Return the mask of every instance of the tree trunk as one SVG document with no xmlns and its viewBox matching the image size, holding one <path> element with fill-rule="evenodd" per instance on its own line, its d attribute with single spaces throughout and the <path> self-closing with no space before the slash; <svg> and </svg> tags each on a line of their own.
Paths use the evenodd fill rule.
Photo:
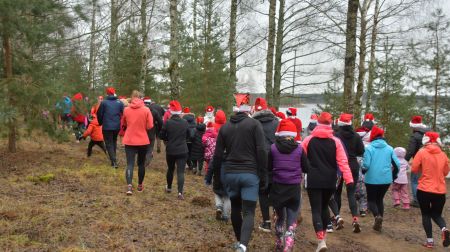
<svg viewBox="0 0 450 252">
<path fill-rule="evenodd" d="M 347 26 L 346 35 L 346 49 L 345 58 L 344 81 L 344 88 L 343 107 L 345 112 L 352 113 L 353 111 L 352 97 L 355 75 L 356 46 L 357 15 L 359 3 L 359 0 L 348 0 Z"/>
<path fill-rule="evenodd" d="M 6 32 L 3 36 L 3 50 L 4 68 L 6 81 L 8 88 L 7 88 L 9 95 L 9 104 L 11 107 L 15 107 L 15 95 L 10 93 L 9 91 L 12 84 L 11 82 L 13 77 L 13 67 L 11 38 Z M 17 120 L 14 114 L 11 119 L 8 123 L 8 127 L 9 131 L 8 136 L 8 151 L 12 153 L 16 152 L 17 130 Z"/>
<path fill-rule="evenodd" d="M 377 37 L 378 15 L 379 17 L 379 0 L 375 0 L 375 9 L 373 19 L 373 23 L 371 39 L 370 61 L 369 64 L 369 74 L 368 78 L 367 87 L 366 104 L 365 109 L 366 113 L 372 112 L 371 111 L 372 100 L 373 92 L 373 84 L 375 76 L 375 66 L 376 60 L 375 56 Z"/>
<path fill-rule="evenodd" d="M 266 99 L 268 103 L 272 105 L 273 97 L 273 74 L 274 54 L 274 50 L 276 26 L 275 20 L 276 6 L 276 0 L 270 0 L 269 17 L 269 24 L 268 45 L 266 63 Z"/>
<path fill-rule="evenodd" d="M 231 90 L 235 91 L 236 89 L 236 84 L 237 78 L 236 74 L 237 70 L 237 57 L 236 38 L 237 14 L 238 0 L 231 0 L 230 24 L 229 44 L 230 56 L 230 74 Z"/>
<path fill-rule="evenodd" d="M 142 39 L 141 58 L 141 70 L 140 83 L 139 87 L 142 92 L 145 92 L 145 83 L 147 75 L 147 63 L 148 53 L 147 55 L 148 47 L 148 38 L 147 17 L 147 0 L 141 0 L 141 10 L 140 8 L 141 16 L 141 35 Z"/>
<path fill-rule="evenodd" d="M 437 117 L 438 108 L 439 102 L 438 97 L 439 99 L 438 93 L 440 81 L 440 53 L 439 40 L 438 27 L 437 25 L 435 33 L 436 41 L 436 57 L 435 61 L 436 66 L 435 73 L 434 97 L 433 121 L 433 131 L 436 131 Z"/>
<path fill-rule="evenodd" d="M 91 33 L 90 42 L 89 63 L 88 78 L 90 89 L 93 90 L 95 89 L 94 81 L 95 77 L 94 78 L 95 68 L 95 50 L 96 20 L 96 10 L 97 0 L 92 0 L 92 4 L 91 23 Z"/>
<path fill-rule="evenodd" d="M 361 122 L 362 104 L 362 99 L 364 83 L 366 73 L 365 62 L 366 57 L 366 53 L 367 47 L 366 49 L 367 26 L 367 11 L 369 6 L 370 0 L 364 0 L 364 2 L 360 9 L 361 16 L 360 33 L 360 39 L 359 37 L 360 45 L 359 55 L 358 78 L 357 89 L 354 101 L 354 124 L 359 126 Z"/>
<path fill-rule="evenodd" d="M 197 32 L 197 10 L 198 0 L 194 0 L 193 3 L 193 19 L 192 23 L 193 31 L 193 53 L 195 56 L 196 59 L 198 54 L 198 49 Z"/>
<path fill-rule="evenodd" d="M 282 57 L 283 50 L 284 28 L 284 16 L 285 0 L 279 0 L 280 5 L 279 9 L 278 24 L 276 37 L 275 56 L 275 62 L 274 69 L 275 67 L 274 76 L 273 101 L 273 106 L 278 110 L 280 103 L 280 95 L 281 79 Z"/>
<path fill-rule="evenodd" d="M 172 99 L 179 99 L 179 86 L 178 51 L 178 21 L 177 0 L 170 0 L 170 61 L 169 65 L 170 83 L 170 95 Z"/>
<path fill-rule="evenodd" d="M 119 15 L 119 10 L 118 1 L 120 0 L 111 0 L 110 20 L 111 24 L 110 35 L 108 58 L 109 76 L 109 84 L 112 85 L 116 84 L 116 79 L 114 66 L 115 64 L 114 62 L 116 58 L 116 49 L 118 38 Z"/>
</svg>

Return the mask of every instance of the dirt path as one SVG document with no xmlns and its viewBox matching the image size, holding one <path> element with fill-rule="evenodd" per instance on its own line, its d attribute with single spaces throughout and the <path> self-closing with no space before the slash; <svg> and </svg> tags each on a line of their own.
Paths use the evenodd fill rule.
<svg viewBox="0 0 450 252">
<path fill-rule="evenodd" d="M 165 170 L 164 153 L 157 154 L 151 168 L 146 175 L 144 192 L 127 197 L 124 192 L 125 188 L 124 167 L 114 170 L 108 166 L 104 156 L 97 150 L 89 160 L 84 156 L 87 143 L 60 145 L 48 142 L 41 144 L 31 141 L 22 145 L 24 149 L 13 155 L 0 151 L 0 231 L 0 246 L 2 251 L 201 251 L 231 251 L 229 246 L 234 242 L 231 224 L 218 224 L 214 218 L 213 196 L 210 188 L 204 187 L 202 178 L 191 174 L 186 175 L 186 201 L 176 200 L 176 194 L 164 194 L 165 178 Z M 387 196 L 384 229 L 382 233 L 376 233 L 371 228 L 373 217 L 360 218 L 363 230 L 361 234 L 352 234 L 349 222 L 350 218 L 346 201 L 343 202 L 343 216 L 347 223 L 345 229 L 328 235 L 329 251 L 425 251 L 420 245 L 424 238 L 419 210 L 403 211 L 390 207 L 390 197 Z M 307 198 L 303 200 L 302 214 L 304 220 L 297 233 L 296 251 L 314 251 L 316 243 L 311 223 L 311 215 Z M 273 247 L 274 235 L 259 232 L 256 228 L 261 217 L 259 209 L 256 214 L 254 235 L 250 247 L 251 251 L 272 251 Z M 435 238 L 438 244 L 436 251 L 446 251 L 441 247 L 440 237 L 436 227 Z M 121 164 L 124 164 L 123 150 L 120 151 Z M 448 216 L 449 207 L 444 209 Z"/>
</svg>

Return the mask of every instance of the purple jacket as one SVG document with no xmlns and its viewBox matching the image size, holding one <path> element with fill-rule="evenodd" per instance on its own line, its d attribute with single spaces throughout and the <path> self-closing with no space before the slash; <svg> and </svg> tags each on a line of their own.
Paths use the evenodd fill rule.
<svg viewBox="0 0 450 252">
<path fill-rule="evenodd" d="M 273 167 L 272 174 L 273 178 L 273 182 L 284 184 L 300 184 L 301 180 L 302 169 L 301 165 L 302 149 L 301 144 L 293 151 L 289 154 L 284 154 L 280 152 L 277 148 L 275 144 L 272 144 L 271 147 L 272 163 Z"/>
</svg>

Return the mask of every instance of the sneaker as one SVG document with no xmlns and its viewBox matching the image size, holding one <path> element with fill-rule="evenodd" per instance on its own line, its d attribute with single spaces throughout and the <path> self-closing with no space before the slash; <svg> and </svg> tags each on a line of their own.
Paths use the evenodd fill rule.
<svg viewBox="0 0 450 252">
<path fill-rule="evenodd" d="M 285 244 L 283 252 L 288 252 L 293 250 L 294 244 L 294 234 L 288 231 L 287 233 L 286 231 L 285 240 Z"/>
<path fill-rule="evenodd" d="M 443 246 L 446 247 L 448 247 L 450 244 L 450 231 L 446 229 L 443 230 L 445 231 L 442 231 Z"/>
<path fill-rule="evenodd" d="M 360 217 L 366 217 L 367 213 L 366 211 L 360 211 Z"/>
<path fill-rule="evenodd" d="M 178 193 L 178 199 L 180 200 L 184 200 L 184 197 L 182 193 Z"/>
<path fill-rule="evenodd" d="M 283 242 L 282 235 L 277 235 L 275 243 L 275 251 L 279 252 L 283 251 Z"/>
<path fill-rule="evenodd" d="M 382 226 L 383 218 L 381 216 L 377 216 L 376 215 L 375 220 L 373 227 L 374 230 L 380 232 L 382 228 Z"/>
<path fill-rule="evenodd" d="M 267 233 L 271 232 L 271 222 L 269 221 L 264 221 L 259 227 L 260 230 Z"/>
<path fill-rule="evenodd" d="M 429 249 L 433 249 L 434 245 L 434 242 L 427 242 L 429 241 L 425 242 L 425 243 L 421 245 L 424 247 Z"/>
<path fill-rule="evenodd" d="M 353 232 L 356 233 L 360 233 L 361 231 L 360 224 L 356 221 L 352 223 L 353 228 Z"/>
<path fill-rule="evenodd" d="M 336 230 L 340 230 L 344 228 L 344 222 L 343 218 L 339 217 L 337 217 L 336 220 Z"/>
<path fill-rule="evenodd" d="M 328 251 L 328 248 L 327 248 L 325 240 L 320 240 L 317 247 L 316 252 L 324 252 Z"/>
<path fill-rule="evenodd" d="M 411 209 L 410 208 L 410 204 L 408 203 L 404 203 L 402 207 L 402 209 L 407 210 Z"/>
<path fill-rule="evenodd" d="M 167 193 L 171 193 L 172 191 L 172 189 L 167 186 L 166 185 L 165 192 Z"/>
<path fill-rule="evenodd" d="M 139 184 L 137 188 L 138 193 L 139 192 L 143 192 L 144 189 L 143 184 Z"/>
<path fill-rule="evenodd" d="M 216 220 L 221 220 L 223 216 L 222 215 L 222 209 L 218 207 L 216 210 Z"/>
<path fill-rule="evenodd" d="M 196 175 L 197 171 L 196 167 L 195 169 L 194 167 L 192 170 L 193 175 Z"/>
<path fill-rule="evenodd" d="M 236 242 L 232 244 L 231 247 L 233 250 L 237 250 L 240 246 L 240 242 Z"/>
<path fill-rule="evenodd" d="M 112 165 L 112 166 L 114 169 L 118 169 L 118 165 L 117 162 L 114 161 Z"/>
<path fill-rule="evenodd" d="M 333 231 L 334 233 L 333 226 L 331 223 L 327 225 L 326 230 L 327 233 L 333 233 Z"/>
<path fill-rule="evenodd" d="M 130 183 L 127 187 L 127 191 L 126 194 L 128 195 L 132 195 L 132 186 Z"/>
<path fill-rule="evenodd" d="M 236 252 L 246 252 L 246 249 L 244 245 L 240 244 L 239 244 L 235 251 Z"/>
</svg>

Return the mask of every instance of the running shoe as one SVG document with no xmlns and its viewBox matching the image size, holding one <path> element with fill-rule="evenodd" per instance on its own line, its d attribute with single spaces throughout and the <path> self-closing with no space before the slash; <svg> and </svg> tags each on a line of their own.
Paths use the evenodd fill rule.
<svg viewBox="0 0 450 252">
<path fill-rule="evenodd" d="M 360 217 L 366 217 L 367 213 L 366 211 L 360 211 Z"/>
<path fill-rule="evenodd" d="M 353 232 L 356 233 L 360 233 L 361 231 L 360 224 L 356 221 L 352 223 L 353 228 Z"/>
<path fill-rule="evenodd" d="M 167 186 L 166 185 L 165 192 L 167 193 L 171 193 L 172 191 L 172 189 Z"/>
<path fill-rule="evenodd" d="M 427 242 L 429 241 L 425 242 L 425 243 L 421 245 L 424 247 L 429 249 L 433 249 L 434 245 L 434 242 Z"/>
<path fill-rule="evenodd" d="M 374 230 L 380 232 L 382 228 L 382 226 L 383 218 L 381 216 L 377 216 L 376 215 L 375 220 L 373 227 Z"/>
<path fill-rule="evenodd" d="M 137 188 L 138 193 L 139 192 L 143 192 L 144 189 L 143 184 L 139 184 Z"/>
<path fill-rule="evenodd" d="M 294 234 L 292 232 L 288 231 L 287 230 L 285 237 L 285 244 L 283 252 L 289 252 L 293 250 L 294 246 Z"/>
<path fill-rule="evenodd" d="M 178 199 L 180 200 L 184 200 L 184 197 L 182 193 L 178 193 Z"/>
<path fill-rule="evenodd" d="M 223 216 L 222 215 L 222 210 L 219 206 L 216 210 L 216 220 L 221 220 Z"/>
<path fill-rule="evenodd" d="M 128 195 L 132 195 L 132 186 L 130 183 L 127 187 L 127 191 L 126 194 Z"/>
<path fill-rule="evenodd" d="M 446 229 L 445 228 L 442 232 L 443 245 L 444 247 L 448 247 L 450 244 L 450 231 Z"/>
<path fill-rule="evenodd" d="M 269 221 L 264 221 L 259 227 L 260 230 L 267 233 L 271 232 L 271 222 Z"/>
<path fill-rule="evenodd" d="M 344 228 L 344 222 L 343 218 L 339 217 L 337 217 L 336 220 L 336 230 L 340 230 Z"/>
<path fill-rule="evenodd" d="M 326 228 L 326 232 L 329 233 L 333 233 L 334 232 L 332 223 L 329 223 Z"/>
<path fill-rule="evenodd" d="M 279 252 L 283 251 L 283 244 L 282 235 L 277 235 L 275 243 L 275 251 Z"/>
<path fill-rule="evenodd" d="M 328 251 L 328 248 L 327 248 L 325 240 L 320 240 L 317 247 L 316 252 L 324 252 Z"/>
</svg>

